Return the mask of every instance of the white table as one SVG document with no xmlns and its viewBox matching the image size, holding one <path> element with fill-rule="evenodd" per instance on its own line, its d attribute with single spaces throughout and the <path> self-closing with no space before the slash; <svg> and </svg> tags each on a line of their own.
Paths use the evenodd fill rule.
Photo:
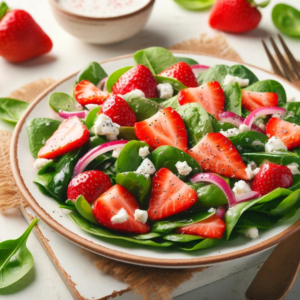
<svg viewBox="0 0 300 300">
<path fill-rule="evenodd" d="M 50 10 L 47 0 L 7 0 L 8 6 L 22 8 L 30 12 L 35 19 L 50 36 L 55 44 L 51 53 L 47 55 L 23 64 L 11 64 L 0 58 L 0 97 L 6 96 L 13 90 L 29 82 L 39 78 L 51 77 L 55 79 L 59 79 L 79 69 L 90 61 L 98 61 L 120 55 L 131 53 L 139 49 L 155 45 L 167 47 L 187 39 L 197 37 L 202 33 L 215 33 L 207 24 L 208 12 L 196 13 L 183 10 L 171 0 L 157 0 L 153 13 L 145 29 L 135 37 L 125 42 L 110 46 L 100 46 L 84 44 L 63 31 L 56 22 Z M 30 284 L 26 286 L 19 286 L 20 294 L 9 294 L 8 290 L 5 295 L 0 292 L 0 299 L 18 300 L 22 294 L 22 299 L 27 300 L 54 300 L 58 299 L 71 300 L 72 296 L 57 273 L 35 236 L 31 235 L 28 241 L 28 246 L 35 259 L 35 266 L 28 278 Z M 290 3 L 300 9 L 300 3 L 290 0 L 281 1 L 273 0 L 270 6 L 263 10 L 263 19 L 258 29 L 244 35 L 225 34 L 227 40 L 232 47 L 238 51 L 244 61 L 270 70 L 270 66 L 259 40 L 278 33 L 271 20 L 271 9 L 278 2 Z M 257 266 L 236 274 L 176 298 L 181 300 L 204 299 L 242 299 L 247 287 L 257 272 Z M 0 216 L 0 241 L 18 237 L 28 226 L 18 209 L 14 209 Z M 299 60 L 300 40 L 285 37 L 288 44 Z M 299 298 L 300 288 L 300 276 L 286 299 L 295 300 Z M 1 122 L 0 129 L 12 129 L 12 127 Z"/>
</svg>

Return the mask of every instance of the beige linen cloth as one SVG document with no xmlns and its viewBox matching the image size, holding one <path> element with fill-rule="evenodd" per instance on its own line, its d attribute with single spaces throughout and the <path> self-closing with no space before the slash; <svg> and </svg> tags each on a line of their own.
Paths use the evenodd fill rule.
<svg viewBox="0 0 300 300">
<path fill-rule="evenodd" d="M 204 270 L 204 268 L 188 269 L 164 269 L 136 266 L 119 262 L 98 256 L 95 265 L 96 268 L 100 269 L 107 274 L 128 284 L 129 288 L 138 294 L 143 295 L 144 300 L 164 300 L 171 299 L 171 295 L 174 289 L 181 285 L 185 281 L 189 280 L 195 273 Z M 9 153 L 11 133 L 7 131 L 0 131 L 0 158 L 1 162 L 0 175 L 0 212 L 12 208 L 22 205 L 27 206 L 26 200 L 21 197 L 13 178 L 10 166 Z M 207 54 L 241 62 L 242 61 L 238 54 L 228 45 L 223 35 L 219 34 L 211 36 L 205 34 L 196 39 L 192 39 L 175 45 L 169 48 L 175 50 L 183 50 L 197 52 L 201 54 Z M 52 78 L 40 79 L 26 85 L 11 93 L 9 97 L 29 102 L 31 102 L 40 94 L 55 82 Z M 204 61 L 199 63 L 206 65 Z"/>
</svg>

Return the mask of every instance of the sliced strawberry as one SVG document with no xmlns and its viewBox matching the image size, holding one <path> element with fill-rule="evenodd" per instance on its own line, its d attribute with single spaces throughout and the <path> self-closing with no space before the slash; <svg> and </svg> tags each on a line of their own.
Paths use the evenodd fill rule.
<svg viewBox="0 0 300 300">
<path fill-rule="evenodd" d="M 191 68 L 187 63 L 183 62 L 180 62 L 175 64 L 169 68 L 163 71 L 159 74 L 159 76 L 168 77 L 176 79 L 186 86 L 189 87 L 197 87 L 198 85 L 197 80 L 194 73 Z"/>
<path fill-rule="evenodd" d="M 185 234 L 196 235 L 204 238 L 221 239 L 226 228 L 224 221 L 215 215 L 212 216 L 206 219 L 196 223 L 178 228 L 177 231 L 180 234 Z"/>
<path fill-rule="evenodd" d="M 214 116 L 218 120 L 220 119 L 218 115 L 224 111 L 225 99 L 224 91 L 223 90 L 218 82 L 214 81 L 215 82 L 208 82 L 198 87 L 194 88 L 190 88 L 182 90 L 178 93 L 178 101 L 181 106 L 185 104 L 194 102 L 198 103 L 203 106 L 206 111 Z"/>
<path fill-rule="evenodd" d="M 277 188 L 290 188 L 293 184 L 293 178 L 291 170 L 287 167 L 282 165 L 278 165 L 273 163 L 265 163 L 261 165 L 260 170 L 253 180 L 251 190 L 259 192 L 261 195 L 265 195 Z"/>
<path fill-rule="evenodd" d="M 76 115 L 62 122 L 58 128 L 53 134 L 46 142 L 44 146 L 39 150 L 38 155 L 39 158 L 53 159 L 66 153 L 79 148 L 83 146 L 87 142 L 89 138 L 89 132 L 87 128 L 80 120 Z"/>
<path fill-rule="evenodd" d="M 242 90 L 242 105 L 245 109 L 249 111 L 253 111 L 258 108 L 265 107 L 274 107 L 278 106 L 278 96 L 276 93 L 270 92 L 263 93 L 244 90 Z"/>
<path fill-rule="evenodd" d="M 98 198 L 95 202 L 93 206 L 93 212 L 95 217 L 100 224 L 110 229 L 134 234 L 141 234 L 149 232 L 150 228 L 147 223 L 144 224 L 134 219 L 134 214 L 136 209 L 139 209 L 139 206 L 133 195 L 120 185 L 117 184 L 113 186 Z M 125 209 L 128 215 L 128 219 L 124 222 L 120 223 L 115 223 L 110 219 L 117 214 L 122 208 Z"/>
<path fill-rule="evenodd" d="M 173 146 L 182 150 L 186 152 L 188 148 L 187 147 L 187 134 L 185 126 L 183 121 L 181 117 L 173 108 L 168 107 L 158 112 L 150 118 L 135 124 L 135 133 L 138 138 L 139 139 L 149 144 L 149 145 L 153 150 L 160 146 L 167 145 Z"/>
<path fill-rule="evenodd" d="M 277 118 L 271 118 L 268 122 L 266 126 L 266 134 L 270 137 L 274 136 L 280 139 L 285 145 L 288 149 L 289 150 L 300 146 L 300 126 L 297 125 Z"/>
<path fill-rule="evenodd" d="M 79 195 L 84 196 L 86 200 L 90 203 L 92 203 L 100 196 L 111 187 L 111 182 L 109 176 L 104 173 L 104 172 L 96 170 L 87 171 L 80 174 L 73 178 L 70 182 L 68 186 L 67 195 L 68 199 L 75 201 Z"/>
<path fill-rule="evenodd" d="M 234 146 L 229 139 L 220 133 L 209 133 L 200 140 L 196 146 L 189 150 L 189 154 L 199 163 L 204 171 L 206 171 L 222 175 L 223 176 L 239 179 L 248 180 L 247 172 L 245 171 L 246 167 L 240 155 Z"/>
<path fill-rule="evenodd" d="M 114 123 L 116 123 L 120 125 L 121 126 L 126 126 L 133 127 L 136 122 L 136 117 L 134 112 L 133 111 L 124 99 L 116 95 L 111 95 L 105 102 L 101 108 L 101 112 L 110 117 Z"/>
<path fill-rule="evenodd" d="M 94 85 L 94 84 L 87 80 L 83 80 L 77 84 L 74 88 L 75 99 L 82 105 L 92 104 L 96 104 L 100 105 L 104 103 L 105 100 L 109 97 L 109 93 L 102 91 Z"/>
<path fill-rule="evenodd" d="M 161 168 L 154 176 L 152 183 L 151 195 L 150 200 L 149 206 L 148 213 L 149 218 L 154 221 L 163 219 L 186 210 L 196 203 L 197 199 L 197 194 L 192 188 L 182 181 L 167 168 Z"/>
<path fill-rule="evenodd" d="M 122 75 L 114 85 L 112 89 L 114 94 L 119 94 L 124 95 L 136 89 L 142 90 L 147 98 L 157 98 L 157 84 L 150 70 L 145 66 L 141 65 L 137 65 Z"/>
</svg>

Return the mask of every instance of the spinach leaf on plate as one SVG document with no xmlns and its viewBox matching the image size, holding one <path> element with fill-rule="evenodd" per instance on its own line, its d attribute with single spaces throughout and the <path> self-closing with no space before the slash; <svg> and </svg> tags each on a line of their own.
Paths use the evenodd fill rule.
<svg viewBox="0 0 300 300">
<path fill-rule="evenodd" d="M 178 101 L 178 97 L 177 95 L 167 100 L 161 102 L 160 104 L 164 107 L 170 107 L 174 109 L 178 109 L 176 108 L 180 107 L 180 105 Z"/>
<path fill-rule="evenodd" d="M 292 112 L 297 116 L 295 117 L 300 117 L 300 102 L 289 102 L 282 105 L 282 107 L 286 109 L 288 112 Z M 288 114 L 285 116 L 288 117 Z M 295 123 L 297 122 L 292 122 Z M 287 121 L 289 121 L 288 119 Z"/>
<path fill-rule="evenodd" d="M 241 89 L 238 83 L 232 83 L 234 84 L 229 84 L 224 86 L 223 89 L 225 96 L 225 111 L 230 111 L 240 116 L 241 116 L 242 112 L 241 110 L 242 106 L 241 101 L 242 103 L 242 94 Z"/>
<path fill-rule="evenodd" d="M 228 70 L 228 74 L 230 74 L 230 75 L 245 79 L 249 79 L 249 85 L 251 85 L 258 81 L 258 79 L 254 73 L 246 67 L 242 65 L 232 65 L 234 66 L 230 66 Z"/>
<path fill-rule="evenodd" d="M 84 68 L 83 68 L 77 76 L 77 83 L 83 80 L 87 80 L 91 82 L 95 85 L 96 85 L 103 79 L 108 76 L 106 72 L 104 70 L 99 63 L 95 62 L 92 62 L 89 64 Z"/>
<path fill-rule="evenodd" d="M 89 130 L 90 129 L 91 129 L 95 122 L 97 117 L 98 117 L 98 114 L 101 108 L 100 106 L 98 107 L 96 107 L 89 112 L 85 120 L 85 124 Z"/>
<path fill-rule="evenodd" d="M 177 79 L 168 77 L 160 76 L 155 75 L 154 77 L 158 84 L 163 83 L 167 83 L 171 84 L 174 90 L 178 92 L 182 90 L 188 88 L 178 80 Z"/>
<path fill-rule="evenodd" d="M 191 66 L 199 64 L 198 61 L 195 60 L 190 58 L 184 57 L 180 57 L 176 56 L 175 59 L 176 57 L 177 62 L 184 62 L 190 65 Z"/>
<path fill-rule="evenodd" d="M 98 224 L 98 223 L 94 216 L 93 211 L 90 204 L 87 201 L 84 196 L 80 195 L 75 201 L 75 207 L 78 213 L 84 218 L 94 224 Z"/>
<path fill-rule="evenodd" d="M 181 243 L 186 243 L 197 240 L 203 240 L 203 238 L 199 236 L 186 234 L 179 234 L 173 233 L 175 234 L 170 233 L 162 237 L 163 240 L 167 240 L 172 242 Z"/>
<path fill-rule="evenodd" d="M 0 98 L 0 118 L 5 121 L 8 122 L 13 123 L 17 123 L 20 118 L 24 112 L 30 104 L 26 102 L 10 98 Z"/>
<path fill-rule="evenodd" d="M 128 71 L 133 67 L 131 66 L 127 66 L 129 67 L 124 67 L 120 69 L 119 69 L 114 72 L 109 76 L 107 81 L 106 84 L 107 91 L 110 93 L 112 92 L 112 89 L 114 85 L 122 75 Z"/>
<path fill-rule="evenodd" d="M 207 238 L 199 242 L 190 242 L 188 245 L 184 244 L 184 247 L 180 247 L 181 250 L 188 251 L 204 250 L 205 249 L 211 248 L 217 245 L 223 241 L 220 239 L 213 239 Z"/>
<path fill-rule="evenodd" d="M 225 65 L 216 65 L 211 67 L 207 70 L 198 74 L 197 77 L 198 86 L 211 81 L 216 81 L 220 83 L 222 85 L 226 76 L 228 73 L 229 67 Z"/>
<path fill-rule="evenodd" d="M 83 107 L 71 96 L 67 94 L 59 92 L 55 92 L 57 93 L 52 93 L 49 98 L 49 105 L 54 111 L 58 113 L 60 110 L 65 111 L 73 112 L 74 111 L 82 111 L 83 109 Z"/>
</svg>

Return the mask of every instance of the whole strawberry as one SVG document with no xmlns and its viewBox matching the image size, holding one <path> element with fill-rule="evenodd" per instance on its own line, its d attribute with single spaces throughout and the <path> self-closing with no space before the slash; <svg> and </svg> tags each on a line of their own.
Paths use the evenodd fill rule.
<svg viewBox="0 0 300 300">
<path fill-rule="evenodd" d="M 0 5 L 0 55 L 11 62 L 20 62 L 25 61 L 48 52 L 52 49 L 52 41 L 48 36 L 27 12 L 19 9 L 9 10 L 6 4 L 3 1 Z"/>
<path fill-rule="evenodd" d="M 293 178 L 291 170 L 287 167 L 282 165 L 278 165 L 273 163 L 265 163 L 261 165 L 260 170 L 253 180 L 252 185 L 252 190 L 258 192 L 262 195 L 265 195 L 277 188 L 290 188 L 293 184 Z"/>
<path fill-rule="evenodd" d="M 119 94 L 124 95 L 136 89 L 143 91 L 145 95 L 145 97 L 150 98 L 157 98 L 157 84 L 152 74 L 148 68 L 142 65 L 137 65 L 122 75 L 114 85 L 111 91 L 115 94 Z"/>
<path fill-rule="evenodd" d="M 252 0 L 216 0 L 211 12 L 209 19 L 209 25 L 213 28 L 218 30 L 236 33 L 240 33 L 244 32 L 249 31 L 256 28 L 260 22 L 261 18 L 261 14 L 257 7 L 265 7 L 268 3 L 267 1 L 261 4 L 257 4 Z"/>
<path fill-rule="evenodd" d="M 111 182 L 109 177 L 104 172 L 96 170 L 91 171 L 87 171 L 80 174 L 73 178 L 70 182 L 68 187 L 67 194 L 68 199 L 75 201 L 78 196 L 83 195 L 88 202 L 92 203 L 100 196 L 105 192 L 111 187 Z"/>
<path fill-rule="evenodd" d="M 136 117 L 134 112 L 133 111 L 124 99 L 116 95 L 111 95 L 104 103 L 101 108 L 101 112 L 110 117 L 113 122 L 119 124 L 120 126 L 124 126 L 133 127 L 136 122 Z"/>
</svg>

